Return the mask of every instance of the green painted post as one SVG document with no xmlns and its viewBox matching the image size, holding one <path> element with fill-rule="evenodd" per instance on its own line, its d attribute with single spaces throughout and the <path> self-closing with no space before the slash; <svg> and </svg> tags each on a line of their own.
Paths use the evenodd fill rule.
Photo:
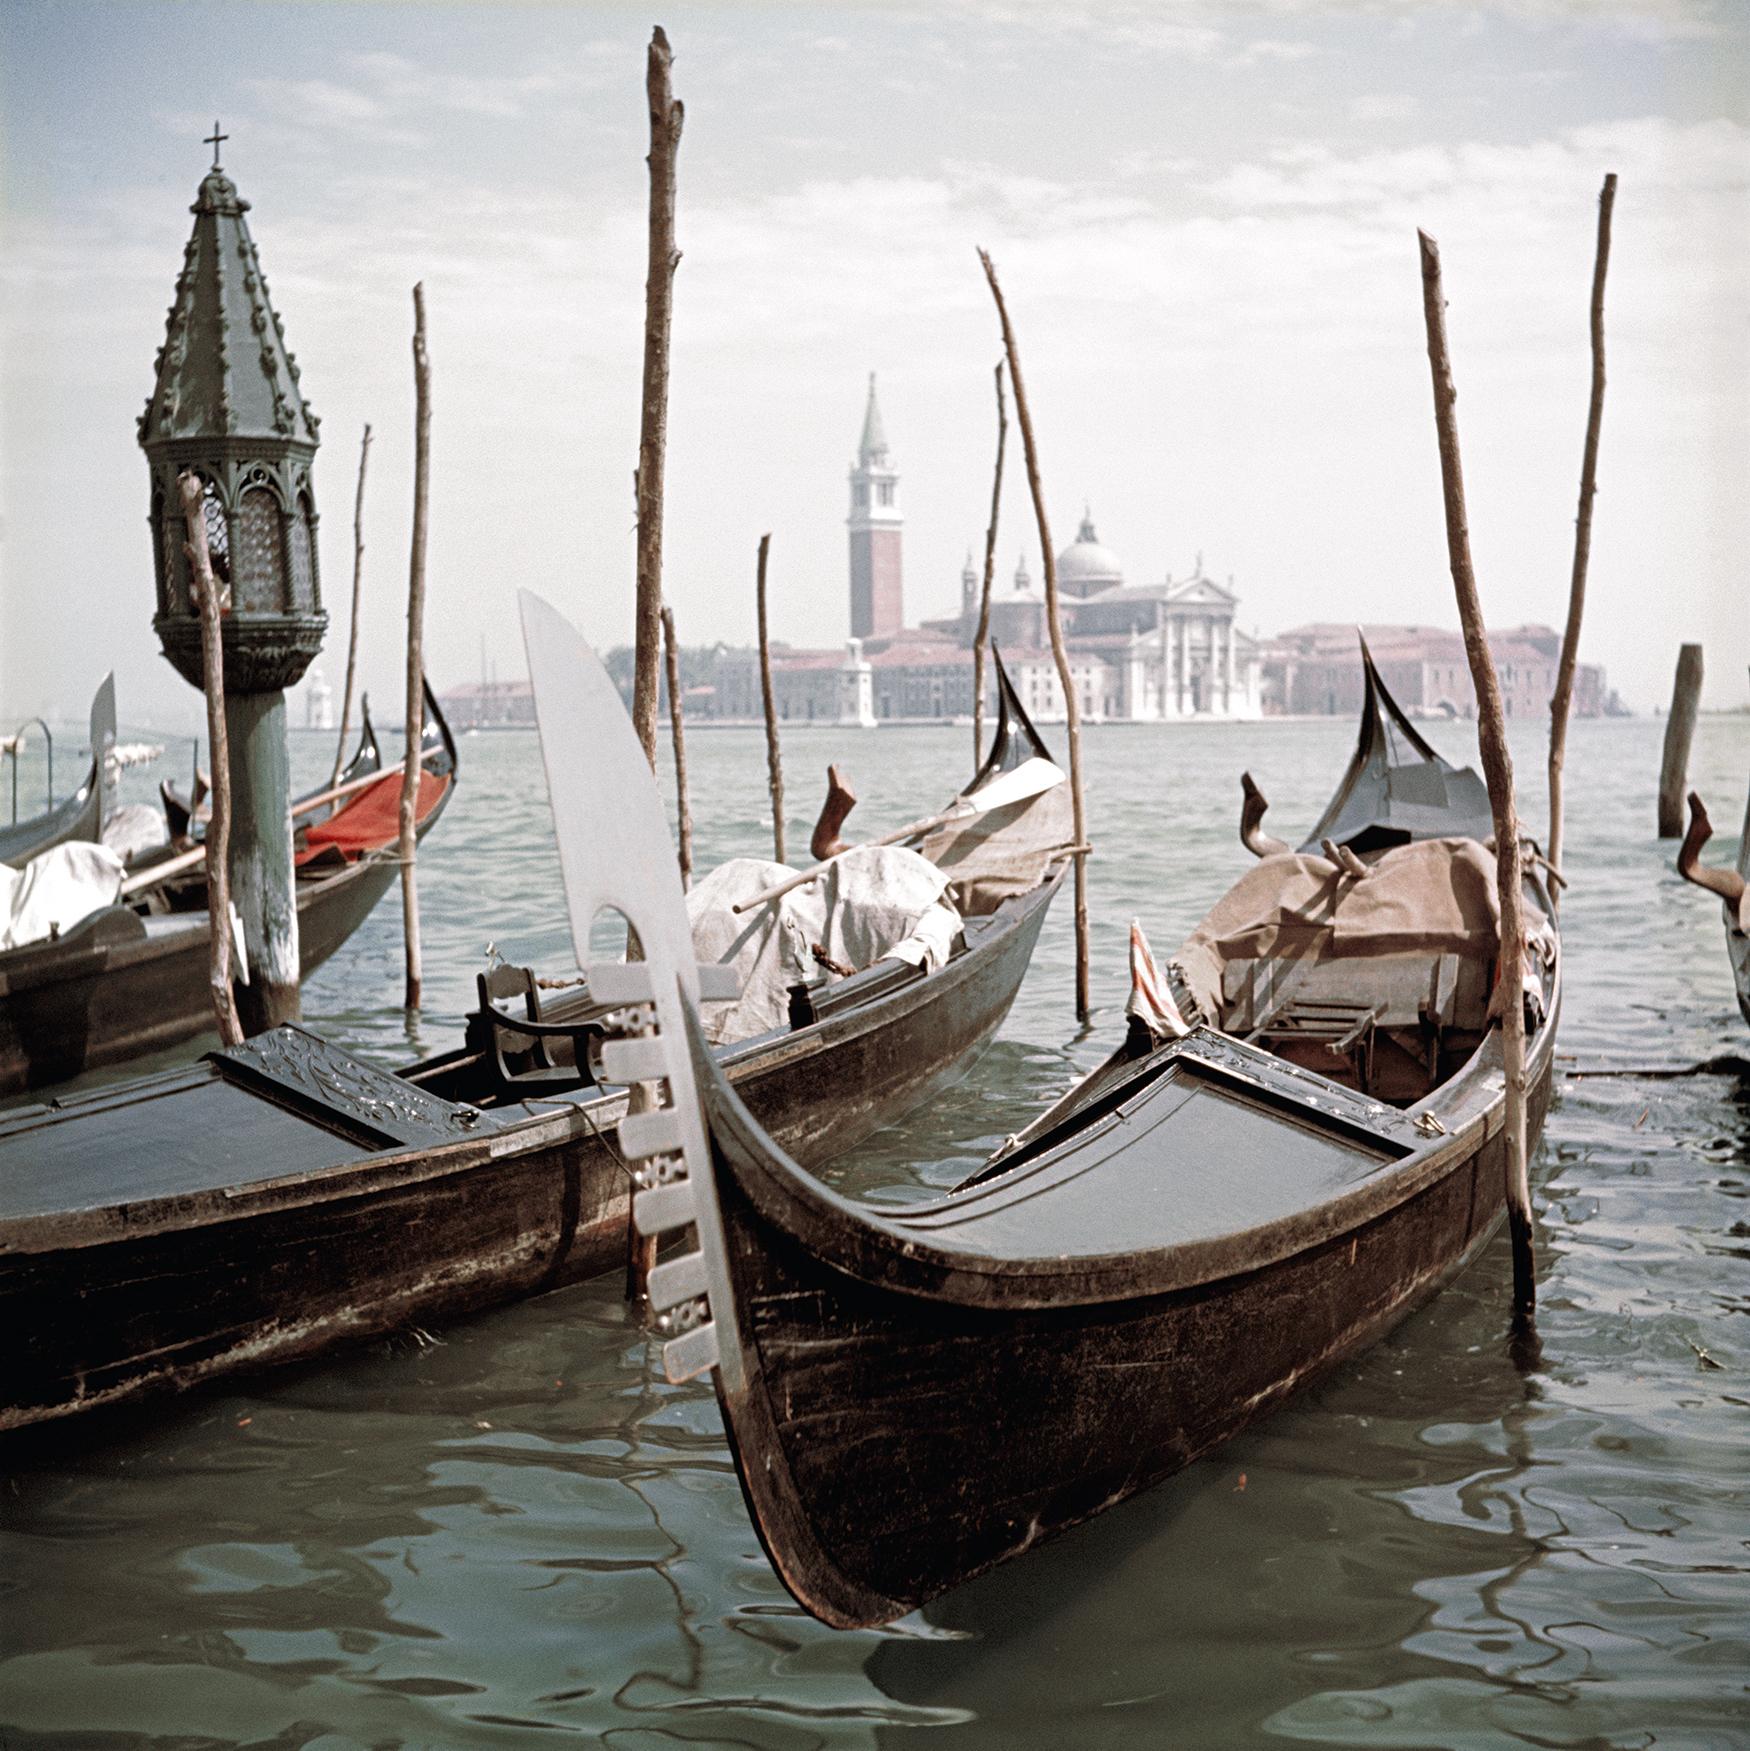
<svg viewBox="0 0 1750 1751">
<path fill-rule="evenodd" d="M 253 1035 L 300 1016 L 298 920 L 295 907 L 286 704 L 284 691 L 227 693 L 225 708 L 233 804 L 229 862 L 232 900 L 241 918 L 249 982 L 236 988 L 238 1011 L 246 1035 Z"/>
</svg>

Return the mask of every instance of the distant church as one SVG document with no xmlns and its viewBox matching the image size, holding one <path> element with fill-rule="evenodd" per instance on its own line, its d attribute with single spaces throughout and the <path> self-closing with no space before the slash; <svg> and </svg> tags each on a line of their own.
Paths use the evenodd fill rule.
<svg viewBox="0 0 1750 1751">
<path fill-rule="evenodd" d="M 952 618 L 906 627 L 903 600 L 903 512 L 873 374 L 857 454 L 849 473 L 849 602 L 851 639 L 843 651 L 773 649 L 774 698 L 780 717 L 790 721 L 868 724 L 888 721 L 971 718 L 974 646 L 982 579 L 969 553 L 961 578 L 960 612 Z M 1236 594 L 1203 573 L 1201 555 L 1188 577 L 1127 587 L 1117 555 L 1100 543 L 1089 511 L 1074 541 L 1057 556 L 1058 586 L 1072 681 L 1084 719 L 1099 720 L 1251 719 L 1261 715 L 1259 651 L 1256 642 L 1235 626 Z M 1066 708 L 1050 644 L 1043 587 L 1034 585 L 1023 557 L 1008 588 L 993 588 L 989 631 L 1028 710 L 1042 721 L 1062 720 Z M 751 653 L 726 653 L 719 665 L 714 713 L 721 717 L 756 717 L 760 714 L 757 668 Z M 987 705 L 994 704 L 994 685 L 987 670 Z"/>
</svg>

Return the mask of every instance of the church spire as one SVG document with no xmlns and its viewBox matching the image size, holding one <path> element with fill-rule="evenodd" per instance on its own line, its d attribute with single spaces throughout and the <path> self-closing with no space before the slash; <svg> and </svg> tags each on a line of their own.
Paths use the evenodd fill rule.
<svg viewBox="0 0 1750 1751">
<path fill-rule="evenodd" d="M 886 462 L 888 445 L 877 397 L 875 373 L 870 372 L 866 413 L 859 448 L 859 462 L 864 465 Z"/>
</svg>

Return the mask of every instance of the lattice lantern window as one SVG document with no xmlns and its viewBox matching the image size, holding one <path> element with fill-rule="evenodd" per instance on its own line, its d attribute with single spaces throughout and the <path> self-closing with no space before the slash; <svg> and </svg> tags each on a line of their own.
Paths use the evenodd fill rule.
<svg viewBox="0 0 1750 1751">
<path fill-rule="evenodd" d="M 188 536 L 178 497 L 168 498 L 161 494 L 154 497 L 162 515 L 158 526 L 159 558 L 169 612 L 191 615 L 198 613 L 193 590 L 194 567 L 186 551 Z M 222 589 L 230 580 L 229 520 L 215 485 L 204 476 L 196 476 L 203 481 L 204 493 L 202 506 L 210 563 Z"/>
<path fill-rule="evenodd" d="M 233 563 L 233 609 L 276 615 L 284 610 L 285 568 L 284 534 L 279 504 L 273 493 L 264 486 L 252 486 L 241 495 L 237 520 L 237 549 Z"/>
<path fill-rule="evenodd" d="M 296 511 L 291 519 L 291 611 L 295 613 L 313 613 L 317 605 L 317 580 L 313 506 L 309 494 L 299 494 Z"/>
</svg>

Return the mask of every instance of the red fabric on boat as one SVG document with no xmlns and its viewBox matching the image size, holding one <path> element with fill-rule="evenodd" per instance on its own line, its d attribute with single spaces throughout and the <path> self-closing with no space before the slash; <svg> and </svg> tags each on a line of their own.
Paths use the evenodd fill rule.
<svg viewBox="0 0 1750 1751">
<path fill-rule="evenodd" d="M 335 847 L 350 859 L 395 843 L 399 833 L 399 804 L 403 773 L 398 770 L 386 774 L 345 802 L 330 819 L 308 829 L 294 862 L 301 866 L 328 847 Z M 422 823 L 442 799 L 450 778 L 421 771 L 416 800 L 416 822 Z"/>
</svg>

